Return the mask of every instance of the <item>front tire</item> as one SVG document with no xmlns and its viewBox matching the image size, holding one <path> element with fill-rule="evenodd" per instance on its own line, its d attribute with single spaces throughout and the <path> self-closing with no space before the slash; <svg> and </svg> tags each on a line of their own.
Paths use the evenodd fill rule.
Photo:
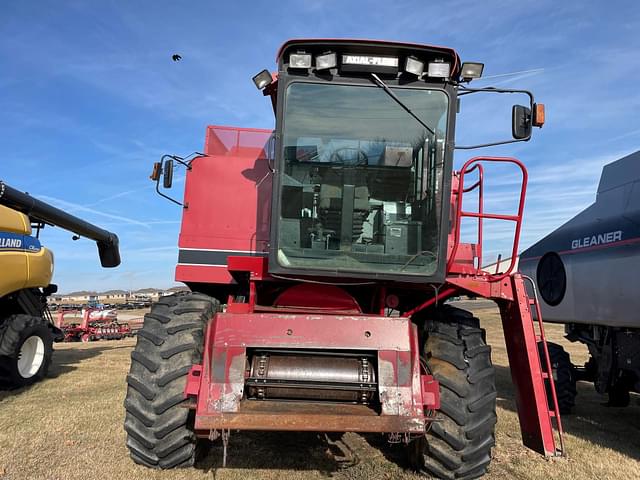
<svg viewBox="0 0 640 480">
<path fill-rule="evenodd" d="M 409 444 L 409 460 L 413 468 L 427 475 L 445 479 L 468 479 L 480 477 L 485 474 L 491 459 L 491 449 L 495 443 L 496 405 L 495 371 L 491 361 L 491 347 L 486 345 L 484 331 L 479 328 L 479 320 L 470 313 L 450 306 L 444 306 L 426 321 L 426 340 L 424 348 L 424 357 L 431 373 L 440 382 L 441 407 L 426 434 Z"/>
<path fill-rule="evenodd" d="M 126 443 L 134 462 L 152 468 L 163 469 L 192 466 L 195 462 L 197 439 L 193 430 L 193 416 L 188 408 L 184 407 L 183 393 L 188 372 L 193 364 L 201 363 L 204 344 L 204 331 L 207 323 L 219 308 L 219 302 L 203 294 L 187 292 L 163 297 L 151 307 L 151 311 L 145 315 L 142 329 L 137 332 L 137 344 L 131 355 L 131 368 L 127 379 L 128 387 L 124 404 L 126 412 L 124 428 L 127 434 Z"/>
<path fill-rule="evenodd" d="M 40 380 L 46 376 L 52 359 L 53 351 L 53 336 L 48 322 L 42 317 L 20 314 L 7 317 L 0 325 L 0 382 L 11 388 L 17 388 L 30 385 Z"/>
</svg>

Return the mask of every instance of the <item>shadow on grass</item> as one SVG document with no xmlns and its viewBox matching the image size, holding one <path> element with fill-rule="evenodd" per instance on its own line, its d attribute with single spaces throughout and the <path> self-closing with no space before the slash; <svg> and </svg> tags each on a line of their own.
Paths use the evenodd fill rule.
<svg viewBox="0 0 640 480">
<path fill-rule="evenodd" d="M 355 453 L 341 440 L 342 434 L 329 434 L 310 432 L 302 432 L 242 431 L 237 433 L 232 432 L 228 444 L 226 469 L 272 469 L 276 470 L 319 471 L 323 476 L 332 477 L 335 472 L 356 465 L 359 461 Z M 196 463 L 196 468 L 215 474 L 217 469 L 222 468 L 223 450 L 221 439 L 214 442 L 204 442 L 208 449 Z"/>
<path fill-rule="evenodd" d="M 581 438 L 601 447 L 608 448 L 623 454 L 636 460 L 640 460 L 640 415 L 639 396 L 632 394 L 630 407 L 621 408 L 603 406 L 607 399 L 606 395 L 596 393 L 593 384 L 585 382 L 578 382 L 577 388 L 578 394 L 572 414 L 561 416 L 564 431 L 569 434 Z M 498 406 L 516 412 L 515 394 L 509 367 L 495 366 L 496 372 L 496 384 L 498 392 Z"/>
<path fill-rule="evenodd" d="M 123 345 L 113 345 L 103 344 L 98 346 L 87 348 L 70 348 L 58 350 L 54 350 L 52 361 L 47 374 L 46 378 L 55 379 L 78 368 L 77 364 L 81 361 L 95 357 L 101 354 L 105 351 L 132 347 Z M 0 382 L 0 402 L 9 397 L 19 395 L 29 390 L 33 385 L 20 388 L 12 388 L 8 385 Z"/>
</svg>

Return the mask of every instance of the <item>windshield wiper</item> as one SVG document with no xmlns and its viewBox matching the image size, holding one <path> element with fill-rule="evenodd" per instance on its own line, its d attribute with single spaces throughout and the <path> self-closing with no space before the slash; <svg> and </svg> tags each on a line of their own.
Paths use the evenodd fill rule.
<svg viewBox="0 0 640 480">
<path fill-rule="evenodd" d="M 405 104 L 398 98 L 395 94 L 375 73 L 371 73 L 375 83 L 380 87 L 399 105 L 417 121 L 426 129 L 433 135 L 435 135 L 434 129 L 432 129 L 424 122 Z"/>
</svg>

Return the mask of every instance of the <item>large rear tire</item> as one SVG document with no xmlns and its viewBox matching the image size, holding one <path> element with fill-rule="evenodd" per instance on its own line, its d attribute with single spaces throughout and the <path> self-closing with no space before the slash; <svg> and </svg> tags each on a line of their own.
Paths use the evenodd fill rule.
<svg viewBox="0 0 640 480">
<path fill-rule="evenodd" d="M 52 359 L 53 351 L 53 337 L 48 321 L 41 317 L 24 314 L 17 314 L 0 321 L 0 382 L 3 387 L 16 388 L 27 386 L 39 381 L 46 376 Z"/>
<path fill-rule="evenodd" d="M 485 474 L 491 459 L 491 449 L 495 443 L 496 405 L 495 371 L 491 361 L 491 348 L 486 344 L 484 331 L 479 328 L 479 320 L 470 313 L 450 306 L 444 306 L 426 320 L 424 356 L 431 374 L 440 382 L 441 407 L 426 434 L 409 444 L 409 460 L 413 468 L 427 475 L 445 479 L 468 479 L 480 477 Z"/>
<path fill-rule="evenodd" d="M 151 311 L 145 315 L 143 326 L 137 333 L 137 344 L 131 355 L 131 368 L 127 379 L 128 387 L 124 404 L 126 412 L 124 424 L 131 458 L 137 463 L 152 468 L 164 469 L 191 466 L 195 463 L 197 439 L 193 431 L 193 416 L 188 408 L 184 408 L 183 394 L 187 375 L 192 365 L 201 362 L 204 343 L 204 331 L 207 323 L 219 308 L 219 301 L 200 293 L 182 292 L 174 295 L 163 297 L 151 307 Z"/>
</svg>

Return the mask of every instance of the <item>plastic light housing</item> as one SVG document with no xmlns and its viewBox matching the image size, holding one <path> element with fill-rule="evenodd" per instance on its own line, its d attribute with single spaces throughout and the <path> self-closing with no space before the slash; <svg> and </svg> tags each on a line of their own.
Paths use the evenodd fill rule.
<svg viewBox="0 0 640 480">
<path fill-rule="evenodd" d="M 419 76 L 423 75 L 424 69 L 424 62 L 421 61 L 414 57 L 411 56 L 406 58 L 405 65 L 405 71 L 414 75 Z"/>
<path fill-rule="evenodd" d="M 449 78 L 450 74 L 450 64 L 443 62 L 433 62 L 428 64 L 428 76 L 436 78 Z"/>
<path fill-rule="evenodd" d="M 312 60 L 312 56 L 310 54 L 300 53 L 291 53 L 289 59 L 289 68 L 307 69 L 311 67 Z"/>
<path fill-rule="evenodd" d="M 484 65 L 483 63 L 475 62 L 466 62 L 462 64 L 460 77 L 465 81 L 471 81 L 472 79 L 479 78 L 482 76 Z"/>
<path fill-rule="evenodd" d="M 271 74 L 266 68 L 252 78 L 254 83 L 260 91 L 273 82 L 273 79 Z"/>
<path fill-rule="evenodd" d="M 317 56 L 315 60 L 316 62 L 316 69 L 321 70 L 333 68 L 337 66 L 337 56 L 335 52 L 331 52 L 321 55 Z"/>
</svg>

